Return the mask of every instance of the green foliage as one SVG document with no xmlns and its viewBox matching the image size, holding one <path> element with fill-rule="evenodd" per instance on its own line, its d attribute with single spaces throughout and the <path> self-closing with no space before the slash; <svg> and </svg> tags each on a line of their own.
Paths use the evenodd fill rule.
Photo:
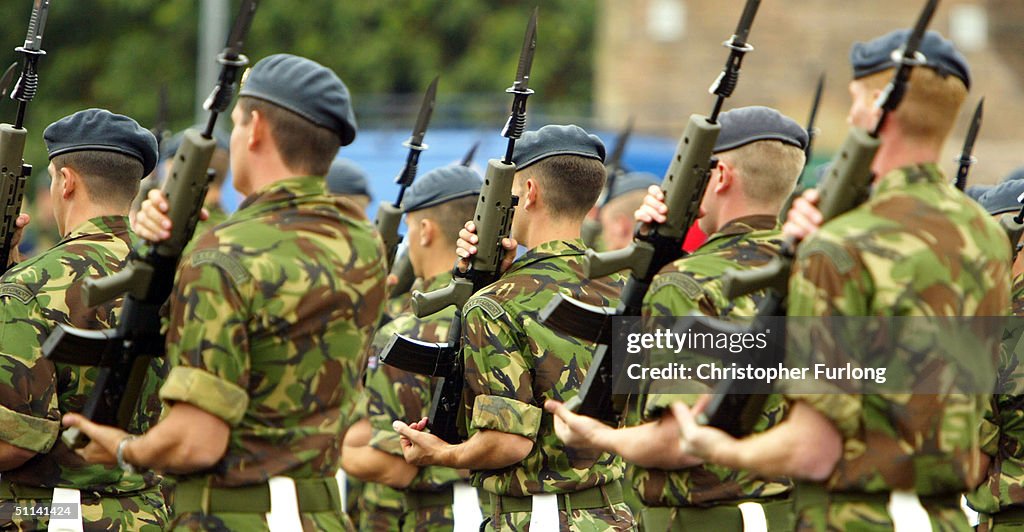
<svg viewBox="0 0 1024 532">
<path fill-rule="evenodd" d="M 503 91 L 512 81 L 524 31 L 533 3 L 508 0 L 380 0 L 349 2 L 334 0 L 261 0 L 246 50 L 253 60 L 281 51 L 307 56 L 334 69 L 351 88 L 358 112 L 361 95 L 382 93 L 419 94 L 436 74 L 442 75 L 438 105 L 458 106 L 461 93 L 488 93 L 505 106 Z M 131 116 L 147 127 L 156 124 L 159 87 L 168 86 L 171 128 L 181 129 L 193 123 L 199 0 L 58 0 L 52 3 L 44 40 L 45 55 L 40 64 L 41 88 L 27 115 L 31 138 L 27 159 L 37 165 L 37 176 L 44 176 L 45 154 L 40 135 L 47 124 L 66 114 L 88 107 L 102 107 Z M 596 1 L 592 0 L 545 0 L 540 8 L 538 46 L 531 84 L 546 107 L 571 106 L 590 101 Z M 28 0 L 6 0 L 5 23 L 0 29 L 0 49 L 21 45 L 32 2 Z M 13 121 L 16 106 L 11 101 L 0 102 L 0 121 Z M 8 64 L 19 57 L 12 51 L 0 54 L 0 62 Z M 240 2 L 232 0 L 232 18 Z"/>
</svg>

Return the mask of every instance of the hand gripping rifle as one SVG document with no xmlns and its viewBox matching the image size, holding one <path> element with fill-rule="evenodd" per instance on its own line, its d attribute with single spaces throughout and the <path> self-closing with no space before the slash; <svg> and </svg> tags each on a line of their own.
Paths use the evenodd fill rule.
<svg viewBox="0 0 1024 532">
<path fill-rule="evenodd" d="M 136 408 L 147 368 L 152 358 L 165 353 L 164 339 L 160 331 L 159 311 L 171 293 L 176 270 L 184 248 L 191 238 L 210 182 L 209 163 L 216 146 L 213 134 L 218 116 L 227 111 L 233 99 L 238 75 L 249 61 L 242 53 L 243 45 L 258 4 L 258 0 L 244 0 L 225 49 L 217 58 L 222 67 L 217 84 L 203 105 L 211 114 L 204 131 L 188 130 L 175 156 L 172 171 L 162 188 L 170 206 L 171 236 L 158 244 L 145 244 L 131 253 L 127 265 L 115 274 L 85 282 L 83 298 L 87 305 L 94 306 L 126 294 L 115 329 L 92 331 L 61 326 L 53 332 L 43 345 L 44 355 L 57 362 L 101 367 L 97 379 L 82 411 L 83 415 L 99 423 L 127 427 Z M 63 434 L 64 441 L 74 449 L 88 442 L 76 429 L 70 429 Z"/>
<path fill-rule="evenodd" d="M 451 324 L 446 344 L 427 343 L 399 335 L 393 336 L 382 352 L 380 361 L 406 371 L 441 378 L 434 390 L 429 419 L 431 432 L 449 443 L 459 443 L 461 439 L 457 424 L 463 385 L 463 360 L 461 352 L 461 309 L 472 294 L 495 281 L 500 275 L 500 265 L 505 252 L 500 242 L 509 235 L 514 209 L 519 199 L 510 193 L 517 166 L 512 162 L 515 143 L 525 131 L 527 98 L 534 92 L 528 85 L 536 43 L 537 13 L 536 8 L 528 24 L 514 84 L 505 91 L 514 95 L 511 112 L 501 134 L 509 140 L 504 159 L 489 159 L 483 185 L 473 218 L 479 239 L 478 253 L 472 257 L 468 271 L 453 270 L 453 279 L 447 287 L 427 293 L 413 291 L 411 304 L 418 317 L 428 316 L 452 305 L 457 309 Z"/>
<path fill-rule="evenodd" d="M 687 232 L 699 215 L 699 208 L 710 177 L 713 150 L 721 128 L 717 121 L 724 102 L 736 87 L 743 56 L 754 48 L 746 42 L 761 0 L 748 0 L 733 37 L 722 44 L 731 50 L 724 69 L 708 91 L 717 97 L 710 116 L 691 115 L 661 186 L 669 212 L 665 223 L 639 227 L 630 246 L 621 250 L 599 253 L 588 249 L 584 261 L 584 272 L 590 279 L 603 277 L 622 270 L 629 270 L 630 274 L 616 309 L 598 308 L 557 295 L 541 313 L 542 322 L 576 337 L 590 339 L 600 344 L 578 396 L 568 402 L 567 406 L 578 413 L 599 419 L 609 424 L 615 425 L 620 409 L 613 402 L 612 377 L 613 367 L 610 349 L 612 318 L 620 316 L 640 316 L 643 299 L 655 274 L 666 265 L 683 256 L 682 246 Z"/>
<path fill-rule="evenodd" d="M 882 112 L 872 132 L 851 126 L 846 140 L 817 188 L 820 194 L 819 207 L 824 223 L 854 208 L 867 198 L 873 176 L 871 166 L 880 144 L 879 133 L 888 115 L 897 108 L 906 92 L 913 67 L 925 63 L 918 50 L 939 0 L 928 0 L 899 56 L 899 65 L 894 76 L 875 104 Z M 785 300 L 791 270 L 798 242 L 788 238 L 783 244 L 779 256 L 762 268 L 744 271 L 728 271 L 723 277 L 723 294 L 730 299 L 766 290 L 767 294 L 759 305 L 753 326 L 757 327 L 770 316 L 785 316 Z M 748 435 L 768 395 L 735 393 L 740 384 L 732 379 L 717 382 L 711 401 L 702 415 L 702 421 L 737 436 Z M 758 360 L 758 364 L 771 364 L 782 361 Z"/>
<path fill-rule="evenodd" d="M 38 89 L 38 60 L 46 53 L 41 46 L 50 3 L 50 0 L 35 0 L 24 45 L 15 49 L 24 55 L 21 74 L 11 94 L 11 98 L 19 102 L 15 124 L 0 124 L 0 271 L 0 275 L 7 270 L 13 250 L 13 240 L 16 229 L 15 223 L 21 210 L 26 182 L 33 168 L 23 161 L 27 132 L 23 127 L 28 103 L 32 101 Z M 10 68 L 4 77 L 9 80 Z"/>
<path fill-rule="evenodd" d="M 975 110 L 960 156 L 954 161 L 958 163 L 958 169 L 956 177 L 954 181 L 954 186 L 961 191 L 965 189 L 969 172 L 972 165 L 977 162 L 976 158 L 972 156 L 974 145 L 978 135 L 983 118 L 984 98 L 981 98 Z"/>
<path fill-rule="evenodd" d="M 406 252 L 396 258 L 395 264 L 391 267 L 391 274 L 395 275 L 397 279 L 396 284 L 392 286 L 390 297 L 395 297 L 409 292 L 416 280 L 415 274 L 412 268 L 410 259 L 407 248 Z M 480 145 L 480 141 L 476 141 L 471 147 L 464 156 L 459 164 L 464 167 L 471 167 L 476 152 Z"/>
<path fill-rule="evenodd" d="M 415 126 L 409 139 L 404 144 L 409 150 L 403 170 L 397 177 L 395 181 L 400 187 L 395 203 L 381 202 L 374 223 L 385 244 L 387 265 L 389 269 L 393 269 L 397 250 L 404 236 L 398 233 L 402 215 L 401 204 L 407 188 L 412 185 L 418 171 L 418 162 L 421 152 L 429 147 L 422 142 L 424 137 L 435 106 L 436 92 L 439 78 L 435 77 L 429 86 L 424 96 Z"/>
<path fill-rule="evenodd" d="M 602 224 L 600 220 L 600 212 L 610 200 L 616 178 L 624 171 L 621 162 L 625 147 L 632 133 L 634 121 L 631 116 L 624 128 L 619 134 L 614 146 L 605 164 L 606 176 L 605 185 L 598 200 L 594 218 L 589 217 L 584 220 L 581 229 L 581 237 L 588 248 L 593 248 L 602 231 Z"/>
</svg>

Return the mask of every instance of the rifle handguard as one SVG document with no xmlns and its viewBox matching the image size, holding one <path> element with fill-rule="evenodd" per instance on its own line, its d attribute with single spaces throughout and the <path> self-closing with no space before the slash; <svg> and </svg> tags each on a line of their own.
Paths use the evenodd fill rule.
<svg viewBox="0 0 1024 532">
<path fill-rule="evenodd" d="M 393 268 L 400 239 L 398 235 L 398 231 L 402 215 L 401 209 L 389 202 L 383 202 L 379 205 L 377 215 L 375 219 L 375 225 L 384 242 L 386 254 L 387 266 L 389 270 Z"/>
<path fill-rule="evenodd" d="M 83 301 L 89 308 L 115 299 L 125 294 L 129 294 L 140 300 L 145 299 L 153 277 L 154 269 L 152 265 L 144 261 L 136 259 L 130 261 L 125 268 L 113 274 L 102 277 L 87 279 L 83 284 Z"/>
<path fill-rule="evenodd" d="M 454 277 L 446 287 L 426 293 L 418 291 L 413 291 L 411 299 L 413 311 L 418 317 L 422 318 L 436 313 L 451 305 L 461 308 L 475 292 L 474 286 L 471 280 L 461 277 Z"/>
<path fill-rule="evenodd" d="M 817 187 L 820 195 L 818 206 L 823 218 L 823 223 L 836 217 L 850 210 L 862 202 L 867 197 L 873 176 L 871 167 L 880 145 L 880 140 L 871 136 L 867 131 L 853 126 L 849 133 L 833 163 Z"/>
<path fill-rule="evenodd" d="M 27 130 L 17 128 L 9 124 L 0 124 L 0 274 L 6 270 L 9 257 L 12 251 L 12 243 L 15 230 L 15 222 L 21 210 L 28 167 L 23 164 L 23 157 L 27 134 Z"/>
<path fill-rule="evenodd" d="M 165 257 L 179 256 L 184 248 L 191 239 L 198 213 L 204 202 L 210 179 L 207 172 L 216 146 L 216 140 L 204 138 L 198 131 L 191 129 L 186 131 L 181 145 L 175 154 L 170 175 L 162 188 L 169 206 L 168 217 L 173 225 L 170 237 L 156 245 L 156 252 Z"/>
</svg>

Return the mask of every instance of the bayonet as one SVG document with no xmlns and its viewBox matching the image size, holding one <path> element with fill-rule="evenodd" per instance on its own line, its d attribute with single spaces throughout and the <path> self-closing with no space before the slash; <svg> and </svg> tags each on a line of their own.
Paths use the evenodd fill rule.
<svg viewBox="0 0 1024 532">
<path fill-rule="evenodd" d="M 745 7 L 735 32 L 730 40 L 724 42 L 723 45 L 731 50 L 723 70 L 709 88 L 709 92 L 717 97 L 712 113 L 707 119 L 712 124 L 717 123 L 717 118 L 726 99 L 731 96 L 738 82 L 739 71 L 745 54 L 755 49 L 748 43 L 749 33 L 760 4 L 760 0 L 747 0 Z"/>
<path fill-rule="evenodd" d="M 879 132 L 888 113 L 896 109 L 904 97 L 909 80 L 910 73 L 913 67 L 924 64 L 927 59 L 918 51 L 929 24 L 935 13 L 939 0 L 928 0 L 907 40 L 906 44 L 895 53 L 898 66 L 896 74 L 880 95 L 875 105 L 882 110 L 881 114 L 871 136 L 877 138 Z"/>
<path fill-rule="evenodd" d="M 18 63 L 14 61 L 8 68 L 0 78 L 0 98 L 6 97 L 16 76 Z"/>
<path fill-rule="evenodd" d="M 967 179 L 971 166 L 978 160 L 972 155 L 979 130 L 983 119 L 984 98 L 983 96 L 976 107 L 960 156 L 956 161 L 958 164 L 958 169 L 954 184 L 959 190 L 963 191 L 966 187 Z"/>
<path fill-rule="evenodd" d="M 822 72 L 819 77 L 817 84 L 813 101 L 806 129 L 808 137 L 808 141 L 805 150 L 805 166 L 810 163 L 813 153 L 813 142 L 818 134 L 819 130 L 816 126 L 816 120 L 823 93 L 826 73 Z"/>
<path fill-rule="evenodd" d="M 226 111 L 233 99 L 239 70 L 250 62 L 242 53 L 244 42 L 252 23 L 258 4 L 258 0 L 243 0 L 237 17 L 224 49 L 217 59 L 222 67 L 219 79 L 213 90 L 204 103 L 204 109 L 211 112 L 210 121 L 204 133 L 209 133 L 211 138 L 218 114 Z"/>
<path fill-rule="evenodd" d="M 506 165 L 512 165 L 515 141 L 520 138 L 525 129 L 526 121 L 526 106 L 527 98 L 535 92 L 529 88 L 529 81 L 536 45 L 538 8 L 535 8 L 528 24 L 524 38 L 524 41 L 517 68 L 516 77 L 512 86 L 505 91 L 514 94 L 514 99 L 509 117 L 503 129 L 502 134 L 508 141 L 505 157 L 502 162 Z"/>
<path fill-rule="evenodd" d="M 31 16 L 25 41 L 22 48 L 29 51 L 36 52 L 42 51 L 41 46 L 49 8 L 50 0 L 35 0 Z"/>
<path fill-rule="evenodd" d="M 529 90 L 529 82 L 536 45 L 538 8 L 535 8 L 527 27 L 519 60 L 514 84 L 507 92 L 524 92 Z"/>
<path fill-rule="evenodd" d="M 471 147 L 464 156 L 460 162 L 460 166 L 469 167 L 472 165 L 476 153 L 482 141 L 477 140 Z"/>
</svg>

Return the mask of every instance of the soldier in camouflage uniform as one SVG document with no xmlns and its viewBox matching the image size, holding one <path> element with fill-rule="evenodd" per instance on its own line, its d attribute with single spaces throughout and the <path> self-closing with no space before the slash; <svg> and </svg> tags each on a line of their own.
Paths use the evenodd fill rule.
<svg viewBox="0 0 1024 532">
<path fill-rule="evenodd" d="M 396 530 L 400 521 L 402 530 L 451 530 L 454 524 L 453 503 L 453 484 L 465 478 L 454 469 L 436 466 L 417 467 L 404 461 L 398 434 L 391 425 L 396 418 L 411 423 L 427 416 L 431 402 L 434 379 L 378 363 L 379 356 L 393 334 L 401 334 L 411 338 L 429 342 L 445 342 L 456 309 L 452 306 L 425 318 L 417 318 L 408 305 L 409 297 L 404 297 L 408 307 L 376 333 L 371 349 L 366 385 L 369 417 L 360 424 L 366 424 L 369 437 L 362 447 L 351 446 L 351 440 L 359 424 L 347 435 L 342 464 L 350 474 L 372 483 L 380 482 L 400 489 L 398 502 L 405 505 L 404 516 L 389 521 L 385 529 L 382 514 L 363 522 L 362 530 Z M 406 214 L 408 250 L 415 275 L 424 279 L 424 290 L 429 291 L 445 287 L 451 280 L 451 253 L 463 221 L 472 218 L 481 186 L 481 179 L 473 169 L 459 165 L 451 165 L 429 172 L 414 183 L 405 194 L 402 208 Z"/>
<path fill-rule="evenodd" d="M 603 250 L 613 250 L 625 248 L 632 242 L 636 223 L 633 218 L 634 211 L 642 205 L 647 188 L 660 182 L 655 175 L 645 172 L 629 172 L 615 178 L 608 193 L 608 201 L 602 206 L 598 215 L 601 226 L 601 232 L 600 237 Z"/>
<path fill-rule="evenodd" d="M 929 31 L 920 48 L 928 63 L 913 70 L 906 98 L 886 119 L 880 132 L 881 147 L 871 166 L 877 177 L 870 200 L 814 231 L 821 219 L 813 205 L 817 194 L 810 193 L 795 201 L 784 230 L 795 238 L 807 237 L 798 250 L 789 289 L 788 316 L 1002 316 L 1009 310 L 1009 251 L 1004 234 L 987 213 L 950 185 L 935 163 L 969 87 L 967 63 L 948 41 Z M 949 394 L 850 394 L 804 395 L 806 382 L 788 381 L 783 389 L 792 402 L 788 418 L 755 438 L 736 440 L 718 430 L 696 425 L 691 410 L 680 404 L 673 405 L 684 435 L 683 448 L 712 462 L 751 469 L 765 475 L 782 473 L 814 482 L 798 485 L 795 494 L 799 529 L 819 530 L 832 529 L 889 530 L 895 527 L 969 529 L 959 505 L 960 493 L 974 487 L 982 478 L 986 461 L 980 458 L 978 429 L 990 396 L 949 388 Z M 906 30 L 854 46 L 851 124 L 870 130 L 881 114 L 872 103 L 892 76 L 892 53 L 906 41 Z M 911 360 L 881 360 L 876 363 L 910 375 L 927 374 L 956 383 L 954 376 L 978 374 L 977 368 L 995 364 L 995 351 L 989 361 L 979 356 L 963 364 L 932 356 L 930 351 Z M 787 355 L 822 357 L 805 335 L 796 335 Z M 896 346 L 911 346 L 915 339 L 894 335 Z"/>
<path fill-rule="evenodd" d="M 424 421 L 411 426 L 396 420 L 407 460 L 417 464 L 435 464 L 472 469 L 473 484 L 490 495 L 490 530 L 546 530 L 550 529 L 627 530 L 635 528 L 631 512 L 622 501 L 622 461 L 609 453 L 566 448 L 554 433 L 553 418 L 541 410 L 545 399 L 567 400 L 575 396 L 593 357 L 595 343 L 570 337 L 538 324 L 538 314 L 557 292 L 599 306 L 616 306 L 622 278 L 589 280 L 582 273 L 581 259 L 586 249 L 579 234 L 583 219 L 598 197 L 604 178 L 604 148 L 599 139 L 574 126 L 548 126 L 525 134 L 516 145 L 513 159 L 518 167 L 512 190 L 520 198 L 510 232 L 530 250 L 513 262 L 498 281 L 475 294 L 464 307 L 465 415 L 469 439 L 454 447 L 423 431 Z M 459 243 L 461 257 L 475 253 L 476 237 L 468 224 Z"/>
<path fill-rule="evenodd" d="M 152 473 L 127 473 L 113 466 L 88 464 L 59 438 L 61 414 L 81 409 L 99 372 L 99 368 L 53 363 L 43 357 L 41 345 L 58 324 L 95 329 L 115 327 L 120 299 L 89 308 L 82 303 L 83 282 L 90 278 L 112 274 L 122 268 L 135 239 L 128 225 L 127 214 L 141 178 L 153 168 L 157 158 L 155 137 L 130 118 L 91 108 L 57 121 L 43 133 L 51 161 L 48 168 L 57 227 L 63 237 L 56 246 L 10 269 L 0 280 L 0 469 L 0 529 L 31 530 L 46 529 L 48 518 L 17 516 L 17 510 L 48 508 L 52 497 L 67 501 L 57 490 L 75 490 L 84 526 L 92 530 L 162 530 L 168 522 L 168 509 L 157 486 L 159 479 Z M 133 430 L 144 431 L 158 418 L 161 407 L 155 391 L 166 374 L 160 364 L 153 364 L 147 376 L 149 386 L 141 398 L 141 409 L 133 420 Z"/>
<path fill-rule="evenodd" d="M 382 312 L 385 293 L 382 242 L 355 203 L 326 195 L 323 179 L 340 145 L 350 144 L 357 132 L 348 90 L 332 71 L 307 59 L 279 53 L 262 60 L 251 69 L 232 114 L 231 160 L 236 188 L 248 197 L 227 221 L 198 238 L 181 262 L 170 304 L 167 350 L 172 369 L 159 395 L 170 407 L 161 422 L 139 438 L 68 415 L 64 422 L 81 427 L 93 440 L 86 452 L 93 459 L 148 466 L 175 472 L 175 529 L 281 530 L 351 529 L 334 476 L 339 466 L 340 438 L 352 423 L 365 359 L 361 354 Z M 166 204 L 145 203 L 136 224 L 143 238 L 163 239 Z"/>
<path fill-rule="evenodd" d="M 753 316 L 763 293 L 730 301 L 723 296 L 720 277 L 726 270 L 759 268 L 778 255 L 781 239 L 777 218 L 804 165 L 805 130 L 794 121 L 767 107 L 748 107 L 729 111 L 720 115 L 721 130 L 714 151 L 717 162 L 704 196 L 699 228 L 711 237 L 695 252 L 665 267 L 653 280 L 644 300 L 643 314 L 653 330 L 655 320 L 699 313 L 717 317 Z M 749 472 L 703 463 L 680 452 L 673 439 L 679 428 L 667 407 L 679 395 L 654 393 L 629 398 L 624 428 L 613 429 L 598 421 L 573 413 L 552 400 L 545 407 L 556 415 L 556 429 L 569 446 L 601 449 L 621 455 L 629 465 L 636 490 L 645 506 L 637 520 L 642 531 L 684 530 L 695 525 L 709 529 L 742 531 L 745 523 L 736 503 L 758 502 L 766 515 L 769 529 L 792 529 L 790 501 L 786 497 L 793 484 L 787 479 L 760 480 Z M 654 186 L 635 219 L 642 222 L 664 222 L 667 211 L 660 188 Z M 785 402 L 780 395 L 771 395 L 755 431 L 766 430 L 785 416 Z M 653 349 L 652 356 L 669 356 L 674 362 L 692 363 Z"/>
</svg>

